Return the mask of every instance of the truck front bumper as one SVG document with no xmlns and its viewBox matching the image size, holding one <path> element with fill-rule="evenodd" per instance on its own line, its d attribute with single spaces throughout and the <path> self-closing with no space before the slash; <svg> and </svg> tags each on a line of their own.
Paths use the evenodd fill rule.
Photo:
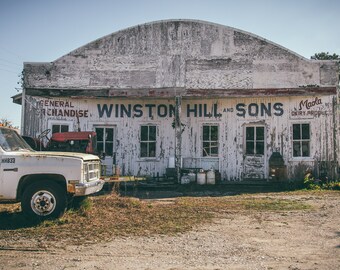
<svg viewBox="0 0 340 270">
<path fill-rule="evenodd" d="M 105 182 L 105 181 L 98 179 L 98 180 L 85 183 L 81 183 L 75 184 L 74 196 L 83 196 L 91 194 L 98 192 L 102 189 Z"/>
</svg>

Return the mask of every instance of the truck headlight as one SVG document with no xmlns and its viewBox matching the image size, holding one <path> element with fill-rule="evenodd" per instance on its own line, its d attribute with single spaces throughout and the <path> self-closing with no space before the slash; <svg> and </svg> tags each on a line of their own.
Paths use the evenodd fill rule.
<svg viewBox="0 0 340 270">
<path fill-rule="evenodd" d="M 84 181 L 88 181 L 89 179 L 89 171 L 88 164 L 84 164 L 83 167 L 84 165 L 83 169 L 83 173 L 84 173 L 83 177 Z"/>
<path fill-rule="evenodd" d="M 88 162 L 83 164 L 84 168 L 83 170 L 84 176 L 82 177 L 85 179 L 83 180 L 88 182 L 98 180 L 100 177 L 100 163 L 98 162 Z"/>
</svg>

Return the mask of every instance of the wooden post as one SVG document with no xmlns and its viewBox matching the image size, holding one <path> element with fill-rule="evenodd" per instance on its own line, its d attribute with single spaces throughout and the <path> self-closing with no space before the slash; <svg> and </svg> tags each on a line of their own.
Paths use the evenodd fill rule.
<svg viewBox="0 0 340 270">
<path fill-rule="evenodd" d="M 175 163 L 176 175 L 178 183 L 180 182 L 181 172 L 181 149 L 182 135 L 181 118 L 180 120 L 181 110 L 181 97 L 176 95 L 175 100 L 176 104 L 175 105 Z"/>
<path fill-rule="evenodd" d="M 340 136 L 337 134 L 338 126 L 339 125 L 340 125 L 339 119 L 340 113 L 340 104 L 337 104 L 337 99 L 339 99 L 335 96 L 334 98 L 333 96 L 333 102 L 332 106 L 333 112 L 332 110 L 333 116 L 333 160 L 332 164 L 333 169 L 332 174 L 333 179 L 338 179 L 340 175 L 339 174 L 339 165 L 338 158 L 339 160 L 338 152 L 340 148 L 340 145 L 337 145 L 339 141 L 338 139 L 337 141 L 337 136 Z M 337 95 L 340 96 L 340 93 Z"/>
</svg>

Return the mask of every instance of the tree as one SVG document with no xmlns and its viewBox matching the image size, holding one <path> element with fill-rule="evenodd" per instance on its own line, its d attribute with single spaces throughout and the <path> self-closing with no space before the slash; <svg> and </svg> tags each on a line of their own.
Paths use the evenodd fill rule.
<svg viewBox="0 0 340 270">
<path fill-rule="evenodd" d="M 0 126 L 8 127 L 13 128 L 19 128 L 15 126 L 13 126 L 12 121 L 9 120 L 5 118 L 1 118 L 0 121 Z"/>
<path fill-rule="evenodd" d="M 311 59 L 316 60 L 340 60 L 340 59 L 339 55 L 338 55 L 334 53 L 332 55 L 328 52 L 324 53 L 326 52 L 322 52 L 320 53 L 315 53 L 314 56 L 311 56 Z"/>
</svg>

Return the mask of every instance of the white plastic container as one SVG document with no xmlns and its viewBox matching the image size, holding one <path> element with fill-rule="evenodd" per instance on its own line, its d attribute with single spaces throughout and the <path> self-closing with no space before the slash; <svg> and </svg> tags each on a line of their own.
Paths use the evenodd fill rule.
<svg viewBox="0 0 340 270">
<path fill-rule="evenodd" d="M 189 184 L 190 182 L 190 177 L 187 175 L 183 175 L 181 178 L 181 184 Z"/>
<path fill-rule="evenodd" d="M 195 182 L 196 178 L 196 174 L 192 172 L 188 173 L 188 174 L 190 181 L 191 182 Z"/>
<path fill-rule="evenodd" d="M 206 173 L 203 171 L 201 171 L 197 173 L 197 184 L 201 185 L 205 185 L 206 183 Z"/>
<path fill-rule="evenodd" d="M 208 171 L 207 174 L 207 184 L 214 185 L 215 183 L 215 171 L 212 169 Z"/>
</svg>

